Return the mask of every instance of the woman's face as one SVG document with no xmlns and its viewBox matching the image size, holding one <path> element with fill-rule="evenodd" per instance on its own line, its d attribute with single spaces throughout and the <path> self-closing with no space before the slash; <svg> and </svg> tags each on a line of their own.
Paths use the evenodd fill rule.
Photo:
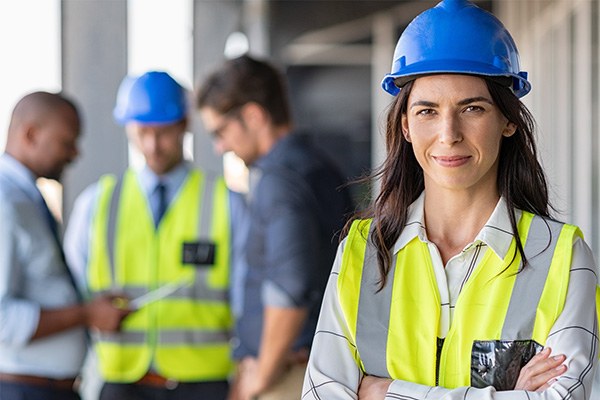
<svg viewBox="0 0 600 400">
<path fill-rule="evenodd" d="M 412 144 L 416 158 L 424 172 L 425 188 L 435 188 L 457 191 L 496 190 L 498 156 L 502 137 L 514 135 L 516 126 L 505 118 L 494 103 L 484 80 L 474 76 L 451 74 L 426 76 L 416 79 L 408 98 L 407 111 L 402 117 L 402 128 L 404 137 Z"/>
</svg>

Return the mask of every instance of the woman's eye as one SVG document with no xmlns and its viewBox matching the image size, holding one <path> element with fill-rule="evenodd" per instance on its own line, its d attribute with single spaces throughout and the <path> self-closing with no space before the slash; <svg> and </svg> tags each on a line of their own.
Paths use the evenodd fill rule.
<svg viewBox="0 0 600 400">
<path fill-rule="evenodd" d="M 434 112 L 434 110 L 432 109 L 421 109 L 423 110 L 419 110 L 415 113 L 418 115 L 422 115 L 424 116 L 428 115 L 432 115 Z"/>
<path fill-rule="evenodd" d="M 483 107 L 474 105 L 471 105 L 466 107 L 465 111 L 470 112 L 475 112 L 484 111 Z"/>
</svg>

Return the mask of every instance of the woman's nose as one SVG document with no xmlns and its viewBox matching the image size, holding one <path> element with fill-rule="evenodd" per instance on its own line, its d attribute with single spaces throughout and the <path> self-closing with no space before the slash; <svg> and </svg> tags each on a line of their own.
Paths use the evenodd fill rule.
<svg viewBox="0 0 600 400">
<path fill-rule="evenodd" d="M 460 126 L 456 117 L 452 115 L 449 115 L 442 118 L 440 123 L 439 130 L 439 139 L 440 143 L 451 145 L 455 143 L 461 142 L 463 138 L 462 133 Z"/>
</svg>

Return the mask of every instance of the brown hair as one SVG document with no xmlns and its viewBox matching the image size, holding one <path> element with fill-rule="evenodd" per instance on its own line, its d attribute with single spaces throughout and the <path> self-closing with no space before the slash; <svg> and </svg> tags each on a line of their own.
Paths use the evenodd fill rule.
<svg viewBox="0 0 600 400">
<path fill-rule="evenodd" d="M 240 57 L 227 61 L 209 76 L 197 91 L 196 104 L 198 108 L 210 107 L 222 115 L 236 110 L 250 102 L 256 103 L 269 113 L 274 125 L 285 125 L 290 123 L 291 119 L 286 87 L 282 76 L 275 67 L 266 62 L 245 55 Z"/>
</svg>

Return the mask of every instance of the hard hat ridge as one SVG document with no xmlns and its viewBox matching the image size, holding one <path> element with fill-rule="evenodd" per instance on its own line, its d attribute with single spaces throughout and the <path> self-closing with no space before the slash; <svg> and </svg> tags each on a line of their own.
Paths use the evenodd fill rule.
<svg viewBox="0 0 600 400">
<path fill-rule="evenodd" d="M 437 5 L 448 10 L 456 11 L 461 8 L 468 6 L 474 6 L 470 1 L 466 0 L 445 0 Z"/>
<path fill-rule="evenodd" d="M 416 17 L 406 28 L 398 41 L 395 51 L 391 72 L 385 76 L 381 86 L 392 95 L 397 95 L 403 85 L 419 76 L 438 73 L 455 73 L 497 77 L 505 77 L 514 93 L 520 98 L 529 92 L 530 84 L 527 80 L 527 73 L 519 70 L 519 55 L 515 44 L 510 34 L 496 17 L 466 0 L 444 0 L 434 7 L 425 11 Z"/>
<path fill-rule="evenodd" d="M 162 71 L 149 71 L 138 77 L 125 76 L 119 88 L 115 107 L 112 113 L 117 122 L 124 125 L 130 122 L 135 122 L 147 124 L 166 124 L 178 122 L 186 116 L 187 112 L 186 96 L 184 88 L 167 73 Z"/>
</svg>

